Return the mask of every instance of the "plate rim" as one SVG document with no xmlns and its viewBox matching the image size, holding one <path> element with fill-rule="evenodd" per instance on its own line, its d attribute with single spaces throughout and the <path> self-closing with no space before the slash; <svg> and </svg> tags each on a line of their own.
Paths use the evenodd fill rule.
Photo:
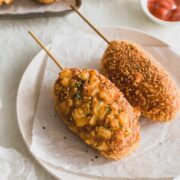
<svg viewBox="0 0 180 180">
<path fill-rule="evenodd" d="M 41 53 L 45 50 L 41 50 L 37 53 L 36 53 L 30 62 L 25 69 L 21 77 L 21 79 L 18 87 L 16 101 L 16 114 L 18 126 L 19 130 L 25 145 L 28 150 L 35 161 L 46 171 L 51 175 L 56 178 L 58 179 L 61 177 L 59 177 L 50 170 L 48 168 L 40 159 L 36 157 L 30 149 L 28 143 L 27 143 L 22 131 L 20 122 L 19 118 L 20 119 L 18 111 L 18 105 L 20 100 L 19 99 L 20 87 L 22 83 L 24 77 L 27 71 L 33 63 L 35 58 Z M 146 35 L 154 39 L 155 40 L 157 40 L 162 43 L 163 46 L 167 47 L 171 47 L 168 43 L 163 41 L 156 37 L 148 33 L 136 29 L 123 26 L 106 26 L 104 27 L 98 28 L 103 31 L 104 30 L 109 30 L 113 29 L 120 30 L 120 29 L 133 31 L 138 33 Z M 85 179 L 94 179 L 101 178 L 101 176 L 84 174 L 80 173 L 75 173 L 71 171 L 66 170 L 62 168 L 62 170 L 59 170 L 64 172 L 62 173 L 66 173 L 74 178 Z M 112 180 L 113 179 L 120 179 L 121 177 L 111 177 Z M 86 30 L 82 32 L 91 33 L 91 32 Z M 109 179 L 110 177 L 102 177 L 105 179 Z M 47 46 L 47 47 L 51 45 L 53 43 L 49 43 Z M 170 177 L 165 177 L 162 179 L 168 178 Z M 122 179 L 127 179 L 125 178 L 123 178 L 122 176 Z M 161 179 L 163 178 L 159 178 L 157 179 Z M 173 52 L 176 54 L 178 53 Z M 133 180 L 134 178 L 132 176 Z M 127 178 L 129 179 L 131 179 L 131 178 Z M 145 180 L 145 177 L 144 178 Z"/>
</svg>

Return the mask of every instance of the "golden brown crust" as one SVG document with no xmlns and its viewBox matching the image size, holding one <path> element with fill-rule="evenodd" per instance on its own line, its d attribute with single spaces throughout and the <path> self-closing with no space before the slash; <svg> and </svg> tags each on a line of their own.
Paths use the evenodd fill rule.
<svg viewBox="0 0 180 180">
<path fill-rule="evenodd" d="M 58 0 L 36 0 L 37 2 L 45 4 L 48 4 L 56 2 Z"/>
<path fill-rule="evenodd" d="M 139 145 L 139 139 L 140 139 L 138 136 L 136 142 L 133 143 L 135 144 L 130 144 L 132 145 L 128 146 L 120 151 L 119 150 L 114 152 L 112 151 L 111 153 L 101 152 L 102 155 L 109 159 L 118 160 L 122 159 L 133 152 Z"/>
<path fill-rule="evenodd" d="M 34 0 L 37 2 L 44 4 L 50 4 L 55 2 L 58 0 Z M 0 0 L 0 6 L 4 4 L 8 4 L 7 5 L 12 3 L 15 1 L 13 0 Z"/>
<path fill-rule="evenodd" d="M 10 4 L 15 1 L 13 0 L 0 0 L 0 6 L 4 4 Z"/>
<path fill-rule="evenodd" d="M 173 119 L 176 115 L 179 110 L 180 105 L 179 98 L 178 90 L 174 82 L 167 73 L 156 60 L 152 57 L 140 47 L 133 43 L 128 42 L 124 41 L 113 41 L 106 50 L 104 55 L 102 59 L 102 70 L 103 74 L 113 82 L 123 92 L 125 96 L 132 106 L 139 108 L 143 115 L 153 120 L 162 121 L 167 121 Z"/>
<path fill-rule="evenodd" d="M 94 70 L 64 69 L 60 74 L 55 84 L 54 93 L 55 93 L 56 107 L 59 113 L 63 114 L 64 121 L 68 126 L 71 130 L 83 139 L 85 143 L 91 146 L 100 152 L 104 157 L 111 159 L 120 159 L 132 152 L 138 144 L 140 135 L 138 120 L 140 113 L 130 105 L 116 86 L 103 76 Z"/>
</svg>

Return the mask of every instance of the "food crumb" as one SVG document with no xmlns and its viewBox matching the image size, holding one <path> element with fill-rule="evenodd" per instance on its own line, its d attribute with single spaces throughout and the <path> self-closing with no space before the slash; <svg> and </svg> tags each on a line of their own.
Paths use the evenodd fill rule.
<svg viewBox="0 0 180 180">
<path fill-rule="evenodd" d="M 88 153 L 88 150 L 85 151 Z"/>
<path fill-rule="evenodd" d="M 44 127 L 43 125 L 42 129 L 46 129 L 45 125 Z"/>
<path fill-rule="evenodd" d="M 64 139 L 67 139 L 65 136 Z"/>
<path fill-rule="evenodd" d="M 91 159 L 91 161 L 94 161 L 94 159 Z"/>
<path fill-rule="evenodd" d="M 95 158 L 97 159 L 98 157 L 96 154 Z"/>
</svg>

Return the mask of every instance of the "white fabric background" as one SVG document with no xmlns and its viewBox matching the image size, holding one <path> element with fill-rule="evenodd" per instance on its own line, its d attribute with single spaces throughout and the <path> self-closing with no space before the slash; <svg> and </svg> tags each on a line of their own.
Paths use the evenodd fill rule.
<svg viewBox="0 0 180 180">
<path fill-rule="evenodd" d="M 28 179 L 28 172 L 30 179 L 47 180 L 54 179 L 44 171 L 33 159 L 29 153 L 23 142 L 18 128 L 16 116 L 16 95 L 19 82 L 22 75 L 25 69 L 33 57 L 40 49 L 32 40 L 27 33 L 27 30 L 31 29 L 42 39 L 45 44 L 47 44 L 53 40 L 53 36 L 68 31 L 72 31 L 72 33 L 76 33 L 76 31 L 89 28 L 76 14 L 71 14 L 65 17 L 43 18 L 16 20 L 0 20 L 0 147 L 0 179 L 5 180 L 17 176 L 17 178 L 20 173 L 25 174 L 16 179 Z M 141 30 L 151 34 L 167 42 L 176 49 L 180 48 L 180 27 L 164 27 L 151 22 L 144 14 L 140 7 L 139 0 L 83 0 L 83 5 L 81 10 L 96 26 L 127 26 Z M 6 166 L 10 167 L 8 171 L 9 176 L 6 175 L 4 169 L 2 169 Z M 20 161 L 16 164 L 11 164 L 17 156 Z M 14 167 L 25 167 L 23 168 L 17 168 L 14 173 Z M 10 149 L 4 149 L 6 148 L 12 148 Z"/>
</svg>

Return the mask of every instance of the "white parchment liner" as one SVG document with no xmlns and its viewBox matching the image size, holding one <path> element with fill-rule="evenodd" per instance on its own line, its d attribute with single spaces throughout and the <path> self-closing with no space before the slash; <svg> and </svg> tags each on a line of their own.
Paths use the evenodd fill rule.
<svg viewBox="0 0 180 180">
<path fill-rule="evenodd" d="M 31 151 L 40 159 L 57 168 L 60 167 L 73 172 L 87 174 L 102 176 L 113 177 L 169 177 L 178 174 L 180 166 L 180 125 L 179 116 L 172 123 L 159 123 L 150 121 L 146 119 L 140 119 L 141 129 L 141 140 L 140 145 L 137 150 L 128 157 L 120 161 L 114 161 L 108 160 L 99 155 L 95 150 L 84 144 L 82 140 L 81 140 L 69 130 L 59 117 L 54 109 L 53 90 L 53 86 L 60 70 L 48 59 L 44 73 L 42 84 L 33 127 L 33 133 Z M 55 42 L 51 45 L 51 50 L 56 57 L 60 60 L 61 64 L 65 67 L 93 68 L 98 70 L 101 57 L 107 45 L 102 40 L 96 36 L 84 33 L 77 33 L 73 35 L 68 34 L 54 38 Z M 175 78 L 179 86 L 180 78 L 178 74 L 180 68 L 174 63 L 169 63 L 169 59 L 171 54 L 165 47 L 143 47 L 153 54 L 169 71 Z M 99 158 L 94 158 L 97 154 Z"/>
</svg>

